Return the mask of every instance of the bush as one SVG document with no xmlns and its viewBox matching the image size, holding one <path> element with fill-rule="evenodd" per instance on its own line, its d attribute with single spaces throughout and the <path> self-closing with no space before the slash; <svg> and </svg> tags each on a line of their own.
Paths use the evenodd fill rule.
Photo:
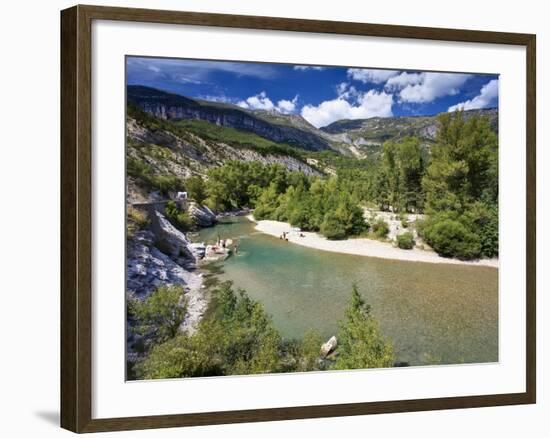
<svg viewBox="0 0 550 438">
<path fill-rule="evenodd" d="M 388 225 L 383 219 L 379 218 L 372 225 L 372 232 L 379 238 L 386 238 L 389 232 L 389 227 Z"/>
<path fill-rule="evenodd" d="M 325 215 L 325 216 L 320 228 L 320 232 L 328 239 L 333 240 L 338 240 L 346 238 L 346 231 L 344 226 L 337 216 L 334 213 L 330 212 Z"/>
<path fill-rule="evenodd" d="M 412 249 L 415 245 L 414 237 L 412 233 L 408 232 L 402 234 L 397 236 L 397 246 L 401 249 Z"/>
<path fill-rule="evenodd" d="M 127 219 L 126 223 L 127 233 L 127 237 L 132 237 L 135 233 L 135 232 L 144 228 L 149 224 L 149 221 L 146 213 L 139 210 L 129 205 L 127 209 Z"/>
<path fill-rule="evenodd" d="M 187 231 L 193 228 L 195 224 L 193 220 L 187 212 L 183 210 L 173 201 L 169 201 L 166 206 L 165 211 L 165 215 L 168 219 L 174 226 L 182 231 Z"/>
<path fill-rule="evenodd" d="M 163 342 L 175 336 L 178 332 L 179 328 L 183 321 L 187 310 L 187 302 L 184 296 L 184 291 L 182 285 L 175 285 L 173 286 L 162 286 L 157 289 L 144 300 L 135 299 L 128 302 L 128 308 L 129 314 L 135 319 L 134 330 L 138 333 L 150 337 L 154 343 Z"/>
<path fill-rule="evenodd" d="M 190 198 L 195 200 L 198 204 L 202 204 L 206 198 L 206 187 L 204 182 L 202 178 L 198 176 L 193 176 L 185 179 L 185 187 L 187 191 Z"/>
<path fill-rule="evenodd" d="M 481 245 L 479 236 L 470 231 L 466 226 L 457 220 L 447 218 L 440 220 L 436 218 L 424 225 L 423 229 L 424 237 L 428 244 L 439 254 L 446 257 L 455 257 L 466 260 L 476 258 L 481 255 Z"/>
<path fill-rule="evenodd" d="M 487 205 L 481 202 L 477 202 L 472 204 L 464 215 L 464 219 L 470 227 L 471 230 L 475 230 L 475 234 L 479 235 L 481 247 L 481 254 L 486 257 L 494 257 L 498 256 L 499 244 L 499 234 L 498 213 L 498 209 L 496 205 L 494 206 Z"/>
<path fill-rule="evenodd" d="M 399 219 L 403 228 L 408 228 L 409 225 L 407 215 L 403 213 L 402 212 L 399 216 Z"/>
</svg>

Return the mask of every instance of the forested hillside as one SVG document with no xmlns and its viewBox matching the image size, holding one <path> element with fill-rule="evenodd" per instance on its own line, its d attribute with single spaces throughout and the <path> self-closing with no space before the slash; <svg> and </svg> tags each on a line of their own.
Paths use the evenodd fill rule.
<svg viewBox="0 0 550 438">
<path fill-rule="evenodd" d="M 330 147 L 310 149 L 310 140 L 317 134 L 315 128 L 295 116 L 237 109 L 233 106 L 212 104 L 142 87 L 129 87 L 129 102 L 127 118 L 127 160 L 129 201 L 148 199 L 169 199 L 176 191 L 186 190 L 201 203 L 218 212 L 246 207 L 255 209 L 255 218 L 285 221 L 304 230 L 318 231 L 332 240 L 363 235 L 376 237 L 378 225 L 364 217 L 364 207 L 370 207 L 397 214 L 421 213 L 427 216 L 418 226 L 418 232 L 431 247 L 441 255 L 466 259 L 497 256 L 498 252 L 498 148 L 496 110 L 446 113 L 436 117 L 374 119 L 336 122 L 319 132 L 319 138 L 328 139 L 327 135 L 348 136 L 347 140 L 361 138 L 385 140 L 379 145 L 370 144 L 371 152 L 358 155 L 338 152 L 334 138 L 330 136 Z M 277 136 L 270 135 L 276 131 L 256 129 L 255 122 L 245 128 L 234 121 L 238 111 L 241 117 L 250 117 L 276 128 Z M 308 133 L 296 138 L 296 130 Z"/>
</svg>

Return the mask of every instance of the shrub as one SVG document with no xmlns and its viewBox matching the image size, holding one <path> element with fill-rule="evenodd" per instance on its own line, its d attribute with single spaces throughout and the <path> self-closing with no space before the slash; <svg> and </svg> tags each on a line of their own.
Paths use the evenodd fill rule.
<svg viewBox="0 0 550 438">
<path fill-rule="evenodd" d="M 399 219 L 403 228 L 408 228 L 409 225 L 407 215 L 402 213 L 399 215 Z"/>
<path fill-rule="evenodd" d="M 446 257 L 456 257 L 462 259 L 471 259 L 479 257 L 481 253 L 481 245 L 479 236 L 470 231 L 467 227 L 457 220 L 450 219 L 446 218 L 441 220 L 435 219 L 424 225 L 423 232 L 427 243 L 439 254 Z"/>
<path fill-rule="evenodd" d="M 402 234 L 397 236 L 397 246 L 401 249 L 412 249 L 415 245 L 414 237 L 412 233 L 408 232 L 406 232 Z"/>
<path fill-rule="evenodd" d="M 146 227 L 149 223 L 149 221 L 146 213 L 139 210 L 131 206 L 128 206 L 127 211 L 127 219 L 126 223 L 127 231 L 127 236 L 132 237 L 135 233 L 137 231 Z"/>
<path fill-rule="evenodd" d="M 481 255 L 488 257 L 493 257 L 498 256 L 499 244 L 499 234 L 498 213 L 498 209 L 496 205 L 494 206 L 487 205 L 481 202 L 471 204 L 463 219 L 470 225 L 470 229 L 475 230 L 475 234 L 479 235 L 481 247 Z"/>
<path fill-rule="evenodd" d="M 206 198 L 206 187 L 204 182 L 202 178 L 198 176 L 193 176 L 185 179 L 185 187 L 188 193 L 189 197 L 195 200 L 198 204 L 202 204 Z"/>
<path fill-rule="evenodd" d="M 320 228 L 321 233 L 328 239 L 333 240 L 337 240 L 346 238 L 346 230 L 343 224 L 334 212 L 328 212 L 325 216 Z"/>
<path fill-rule="evenodd" d="M 169 201 L 166 206 L 165 211 L 165 215 L 168 219 L 174 226 L 182 231 L 187 231 L 193 228 L 195 224 L 193 220 L 189 214 L 185 211 L 180 208 L 174 201 Z"/>
<path fill-rule="evenodd" d="M 175 336 L 178 332 L 180 326 L 184 319 L 187 309 L 187 302 L 184 296 L 183 286 L 179 285 L 172 286 L 162 286 L 157 289 L 144 300 L 135 299 L 128 302 L 128 309 L 129 313 L 135 320 L 134 330 L 141 335 L 146 335 L 152 338 L 154 343 L 163 342 Z"/>
<path fill-rule="evenodd" d="M 372 225 L 372 232 L 379 238 L 386 238 L 389 232 L 389 227 L 388 225 L 383 219 L 379 218 Z"/>
</svg>

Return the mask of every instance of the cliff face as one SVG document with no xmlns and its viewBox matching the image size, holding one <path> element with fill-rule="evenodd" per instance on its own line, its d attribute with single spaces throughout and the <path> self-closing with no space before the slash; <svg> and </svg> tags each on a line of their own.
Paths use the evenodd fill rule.
<svg viewBox="0 0 550 438">
<path fill-rule="evenodd" d="M 201 102 L 181 96 L 142 86 L 127 86 L 127 101 L 155 117 L 166 120 L 186 120 L 190 119 L 203 120 L 217 125 L 251 132 L 265 138 L 278 143 L 287 143 L 293 146 L 307 150 L 324 150 L 330 147 L 329 141 L 321 134 L 317 135 L 313 132 L 294 126 L 271 123 L 265 118 L 258 117 L 251 112 L 229 105 L 221 105 L 211 102 Z"/>
<path fill-rule="evenodd" d="M 262 153 L 253 149 L 233 146 L 188 132 L 183 136 L 161 128 L 153 130 L 141 121 L 127 117 L 126 132 L 128 140 L 126 151 L 128 162 L 133 162 L 150 169 L 152 174 L 171 175 L 184 179 L 193 175 L 205 175 L 209 168 L 220 166 L 225 162 L 230 160 L 243 161 L 254 161 L 266 164 L 279 164 L 291 171 L 300 171 L 307 175 L 321 175 L 320 171 L 300 159 L 290 155 L 270 153 Z M 150 201 L 160 199 L 155 193 L 148 193 L 146 189 L 137 185 L 135 179 L 129 174 L 127 180 L 127 199 L 129 203 Z"/>
</svg>

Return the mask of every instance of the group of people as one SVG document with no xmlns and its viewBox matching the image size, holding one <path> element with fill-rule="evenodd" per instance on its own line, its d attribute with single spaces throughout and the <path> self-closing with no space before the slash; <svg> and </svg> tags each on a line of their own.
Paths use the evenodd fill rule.
<svg viewBox="0 0 550 438">
<path fill-rule="evenodd" d="M 239 252 L 238 251 L 238 242 L 234 243 L 232 239 L 221 239 L 219 234 L 218 233 L 216 246 L 220 247 L 224 249 L 228 248 L 229 246 L 234 245 L 233 248 L 235 253 Z"/>
<path fill-rule="evenodd" d="M 282 240 L 288 241 L 289 240 L 288 238 L 289 232 L 284 232 L 278 237 Z M 301 232 L 299 232 L 299 237 L 305 237 L 305 234 Z"/>
</svg>

